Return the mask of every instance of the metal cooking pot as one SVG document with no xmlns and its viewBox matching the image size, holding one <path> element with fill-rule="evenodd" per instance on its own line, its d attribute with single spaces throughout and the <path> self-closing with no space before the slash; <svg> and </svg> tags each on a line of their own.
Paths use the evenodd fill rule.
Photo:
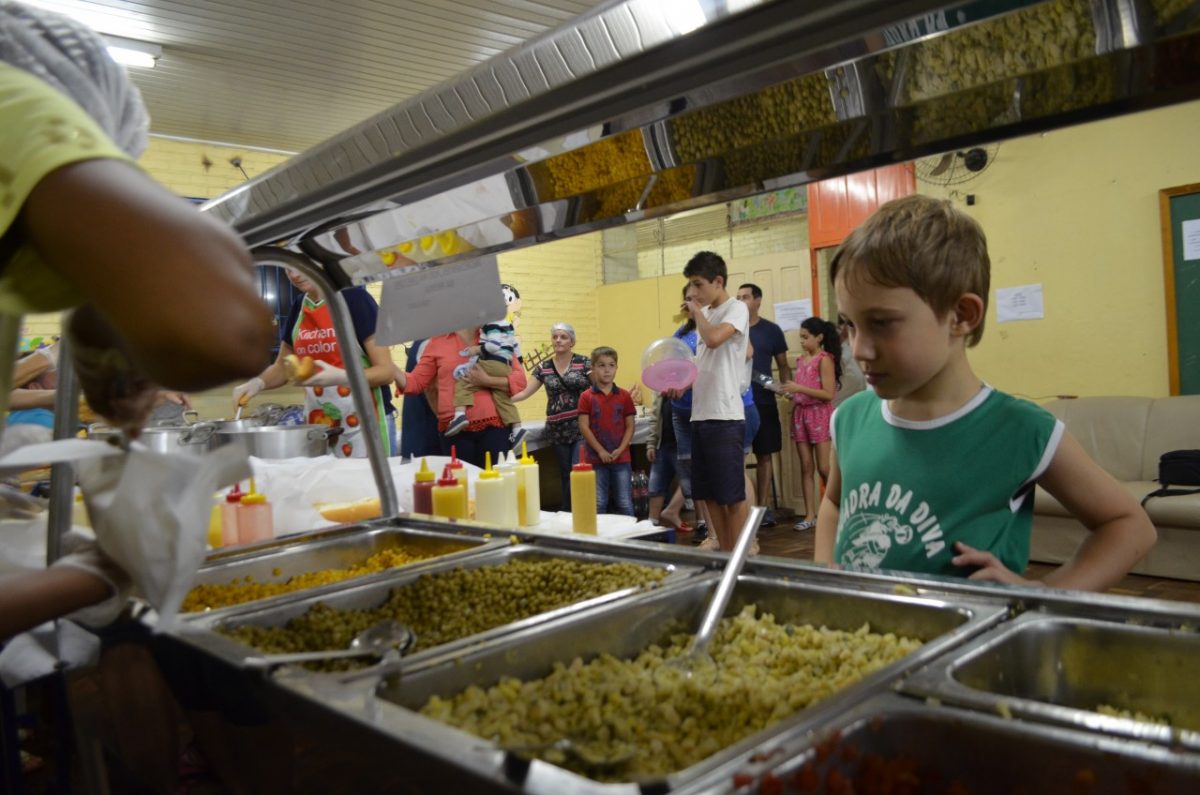
<svg viewBox="0 0 1200 795">
<path fill-rule="evenodd" d="M 217 434 L 232 432 L 242 431 L 254 428 L 261 427 L 263 423 L 260 418 L 253 417 L 235 420 L 231 419 L 212 420 L 208 422 L 214 426 Z M 225 441 L 218 441 L 216 446 L 220 446 Z"/>
<path fill-rule="evenodd" d="M 250 454 L 257 457 L 273 459 L 303 457 L 318 457 L 328 453 L 332 440 L 342 433 L 343 428 L 324 425 L 296 425 L 292 426 L 266 426 L 227 431 L 223 430 L 217 432 L 217 446 L 235 442 L 243 444 Z"/>
<path fill-rule="evenodd" d="M 155 452 L 164 453 L 184 453 L 198 455 L 204 454 L 216 446 L 215 427 L 210 423 L 203 422 L 184 426 L 158 426 L 143 428 L 138 440 Z M 95 425 L 88 428 L 88 438 L 103 440 L 119 437 L 120 431 L 109 426 Z"/>
</svg>

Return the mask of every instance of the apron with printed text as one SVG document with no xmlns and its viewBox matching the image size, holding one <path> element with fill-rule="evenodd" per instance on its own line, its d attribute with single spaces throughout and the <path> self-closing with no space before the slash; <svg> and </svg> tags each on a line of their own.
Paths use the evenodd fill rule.
<svg viewBox="0 0 1200 795">
<path fill-rule="evenodd" d="M 362 438 L 362 424 L 353 401 L 351 388 L 345 385 L 305 387 L 305 416 L 308 423 L 342 428 L 342 434 L 335 439 L 333 449 L 334 455 L 341 458 L 361 458 L 366 456 L 366 445 Z M 296 323 L 291 332 L 291 343 L 297 357 L 307 357 L 345 370 L 345 361 L 337 341 L 329 308 L 324 300 L 315 302 L 306 296 Z M 382 400 L 378 389 L 371 389 L 372 397 L 386 454 L 390 456 L 391 452 Z M 357 354 L 364 368 L 370 366 L 369 359 L 356 343 Z"/>
</svg>

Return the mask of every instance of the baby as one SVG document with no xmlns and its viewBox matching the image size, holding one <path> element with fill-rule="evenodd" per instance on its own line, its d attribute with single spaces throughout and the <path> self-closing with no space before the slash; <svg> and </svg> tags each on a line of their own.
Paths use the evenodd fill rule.
<svg viewBox="0 0 1200 795">
<path fill-rule="evenodd" d="M 488 375 L 506 377 L 511 373 L 514 357 L 519 359 L 521 354 L 514 323 L 514 305 L 519 306 L 520 295 L 514 287 L 503 283 L 502 288 L 509 311 L 504 318 L 484 324 L 480 327 L 479 344 L 468 348 L 463 352 L 470 355 L 469 361 L 455 368 L 455 404 L 454 415 L 445 431 L 446 436 L 456 435 L 469 425 L 465 410 L 474 403 L 474 392 L 487 387 L 478 387 L 463 377 L 468 369 L 478 363 Z M 499 418 L 510 430 L 509 439 L 511 447 L 517 447 L 527 433 L 521 426 L 519 413 L 509 394 L 501 390 L 492 390 L 492 397 Z"/>
</svg>

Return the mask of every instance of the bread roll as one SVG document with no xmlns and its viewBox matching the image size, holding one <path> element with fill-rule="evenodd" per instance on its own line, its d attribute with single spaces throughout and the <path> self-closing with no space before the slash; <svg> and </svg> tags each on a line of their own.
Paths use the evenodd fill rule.
<svg viewBox="0 0 1200 795">
<path fill-rule="evenodd" d="M 351 523 L 379 517 L 381 513 L 381 505 L 378 497 L 372 497 L 348 502 L 324 503 L 315 506 L 320 514 L 328 520 L 340 523 Z"/>
<path fill-rule="evenodd" d="M 300 358 L 293 354 L 290 354 L 284 357 L 283 364 L 289 381 L 296 383 L 303 382 L 312 376 L 316 370 L 315 363 L 311 357 L 307 357 Z"/>
</svg>

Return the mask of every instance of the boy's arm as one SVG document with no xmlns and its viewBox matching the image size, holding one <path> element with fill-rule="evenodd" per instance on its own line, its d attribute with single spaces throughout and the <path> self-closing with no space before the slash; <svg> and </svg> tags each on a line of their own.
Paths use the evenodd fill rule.
<svg viewBox="0 0 1200 795">
<path fill-rule="evenodd" d="M 834 552 L 840 507 L 840 467 L 837 460 L 836 450 L 830 450 L 830 469 L 825 491 L 819 508 L 815 533 L 814 562 L 830 565 L 834 564 Z"/>
<path fill-rule="evenodd" d="M 617 448 L 612 451 L 612 455 L 614 460 L 622 455 L 629 446 L 635 430 L 635 417 L 632 413 L 625 416 L 625 430 L 621 441 Z"/>
<path fill-rule="evenodd" d="M 578 420 L 581 434 L 588 445 L 599 457 L 603 463 L 609 463 L 611 459 L 610 453 L 606 450 L 600 444 L 590 429 L 590 419 L 588 414 L 582 411 L 582 405 Z"/>
<path fill-rule="evenodd" d="M 1069 560 L 1044 578 L 1044 582 L 1055 587 L 1085 590 L 1101 590 L 1116 584 L 1147 553 L 1157 540 L 1157 533 L 1149 517 L 1131 494 L 1093 460 L 1070 434 L 1064 434 L 1055 456 L 1039 483 L 1092 532 Z"/>
<path fill-rule="evenodd" d="M 707 347 L 718 348 L 738 332 L 735 326 L 729 323 L 722 323 L 714 326 L 698 308 L 693 314 L 697 327 L 697 331 Z"/>
<path fill-rule="evenodd" d="M 1052 587 L 1083 590 L 1101 591 L 1115 584 L 1146 554 L 1156 541 L 1156 532 L 1149 518 L 1130 493 L 1089 457 L 1071 434 L 1064 434 L 1050 465 L 1038 482 L 1092 532 L 1069 560 L 1044 578 L 1041 583 Z M 960 543 L 955 545 L 963 553 L 953 559 L 954 564 L 980 567 L 970 578 L 1017 584 L 1038 584 L 1009 571 L 990 553 L 970 548 Z"/>
</svg>

